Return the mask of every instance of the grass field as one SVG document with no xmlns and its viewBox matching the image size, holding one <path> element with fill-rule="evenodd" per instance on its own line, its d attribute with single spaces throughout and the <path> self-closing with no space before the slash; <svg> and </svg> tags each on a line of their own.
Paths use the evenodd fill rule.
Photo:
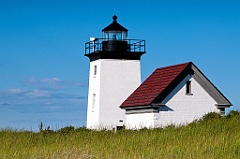
<svg viewBox="0 0 240 159">
<path fill-rule="evenodd" d="M 224 117 L 217 114 L 212 113 L 205 115 L 203 119 L 199 121 L 196 121 L 186 126 L 174 127 L 176 126 L 171 126 L 164 128 L 159 128 L 150 130 L 146 129 L 138 130 L 123 130 L 116 132 L 103 130 L 101 131 L 91 131 L 84 128 L 76 128 L 69 126 L 56 131 L 46 130 L 42 130 L 38 133 L 34 132 L 15 130 L 6 130 L 2 129 L 0 132 L 0 158 L 4 158 L 9 159 L 13 158 L 22 159 L 62 159 L 101 158 L 109 158 L 114 159 L 125 158 L 129 159 L 142 158 L 146 159 L 150 158 L 154 159 L 159 158 L 182 158 L 187 159 L 187 158 L 224 159 L 240 158 L 240 115 L 238 111 L 233 111 L 228 115 Z"/>
</svg>

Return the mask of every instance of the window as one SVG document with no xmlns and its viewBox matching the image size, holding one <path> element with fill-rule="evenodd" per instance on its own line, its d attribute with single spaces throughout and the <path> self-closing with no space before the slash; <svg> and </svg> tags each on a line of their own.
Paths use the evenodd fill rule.
<svg viewBox="0 0 240 159">
<path fill-rule="evenodd" d="M 95 109 L 96 98 L 96 94 L 94 93 L 93 92 L 92 103 L 92 111 L 96 110 Z"/>
<path fill-rule="evenodd" d="M 191 89 L 191 81 L 187 81 L 186 84 L 186 94 L 192 94 Z"/>
<path fill-rule="evenodd" d="M 220 112 L 221 115 L 225 115 L 225 108 L 219 108 Z"/>
<path fill-rule="evenodd" d="M 97 65 L 94 65 L 94 77 L 97 73 Z"/>
</svg>

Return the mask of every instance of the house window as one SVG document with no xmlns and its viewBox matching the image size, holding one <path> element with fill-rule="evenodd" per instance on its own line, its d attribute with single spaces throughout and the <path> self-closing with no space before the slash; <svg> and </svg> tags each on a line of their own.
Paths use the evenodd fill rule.
<svg viewBox="0 0 240 159">
<path fill-rule="evenodd" d="M 97 65 L 94 65 L 94 77 L 97 73 Z"/>
<path fill-rule="evenodd" d="M 220 112 L 221 115 L 225 115 L 225 108 L 219 108 Z"/>
<path fill-rule="evenodd" d="M 186 84 L 186 94 L 192 94 L 191 89 L 191 81 L 187 81 Z"/>
<path fill-rule="evenodd" d="M 93 93 L 92 102 L 92 111 L 95 111 L 95 107 L 96 99 L 96 95 L 97 94 Z"/>
</svg>

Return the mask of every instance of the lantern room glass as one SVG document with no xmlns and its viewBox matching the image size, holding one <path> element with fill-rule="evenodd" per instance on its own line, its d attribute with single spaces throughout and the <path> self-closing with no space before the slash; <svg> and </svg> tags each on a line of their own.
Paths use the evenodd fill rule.
<svg viewBox="0 0 240 159">
<path fill-rule="evenodd" d="M 122 41 L 127 40 L 127 32 L 123 31 L 103 31 L 103 41 L 116 41 L 114 40 L 118 41 Z"/>
</svg>

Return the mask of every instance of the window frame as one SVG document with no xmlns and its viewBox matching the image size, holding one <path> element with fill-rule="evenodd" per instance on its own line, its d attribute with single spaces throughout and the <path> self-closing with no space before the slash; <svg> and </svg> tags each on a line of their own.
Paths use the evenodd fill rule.
<svg viewBox="0 0 240 159">
<path fill-rule="evenodd" d="M 189 79 L 187 82 L 186 80 L 186 94 L 189 95 L 193 95 L 192 90 L 192 83 Z"/>
<path fill-rule="evenodd" d="M 94 77 L 97 75 L 97 65 L 94 65 L 93 73 Z"/>
<path fill-rule="evenodd" d="M 95 111 L 96 99 L 96 95 L 97 94 L 93 93 L 92 100 L 92 104 L 91 111 L 94 112 Z"/>
</svg>

